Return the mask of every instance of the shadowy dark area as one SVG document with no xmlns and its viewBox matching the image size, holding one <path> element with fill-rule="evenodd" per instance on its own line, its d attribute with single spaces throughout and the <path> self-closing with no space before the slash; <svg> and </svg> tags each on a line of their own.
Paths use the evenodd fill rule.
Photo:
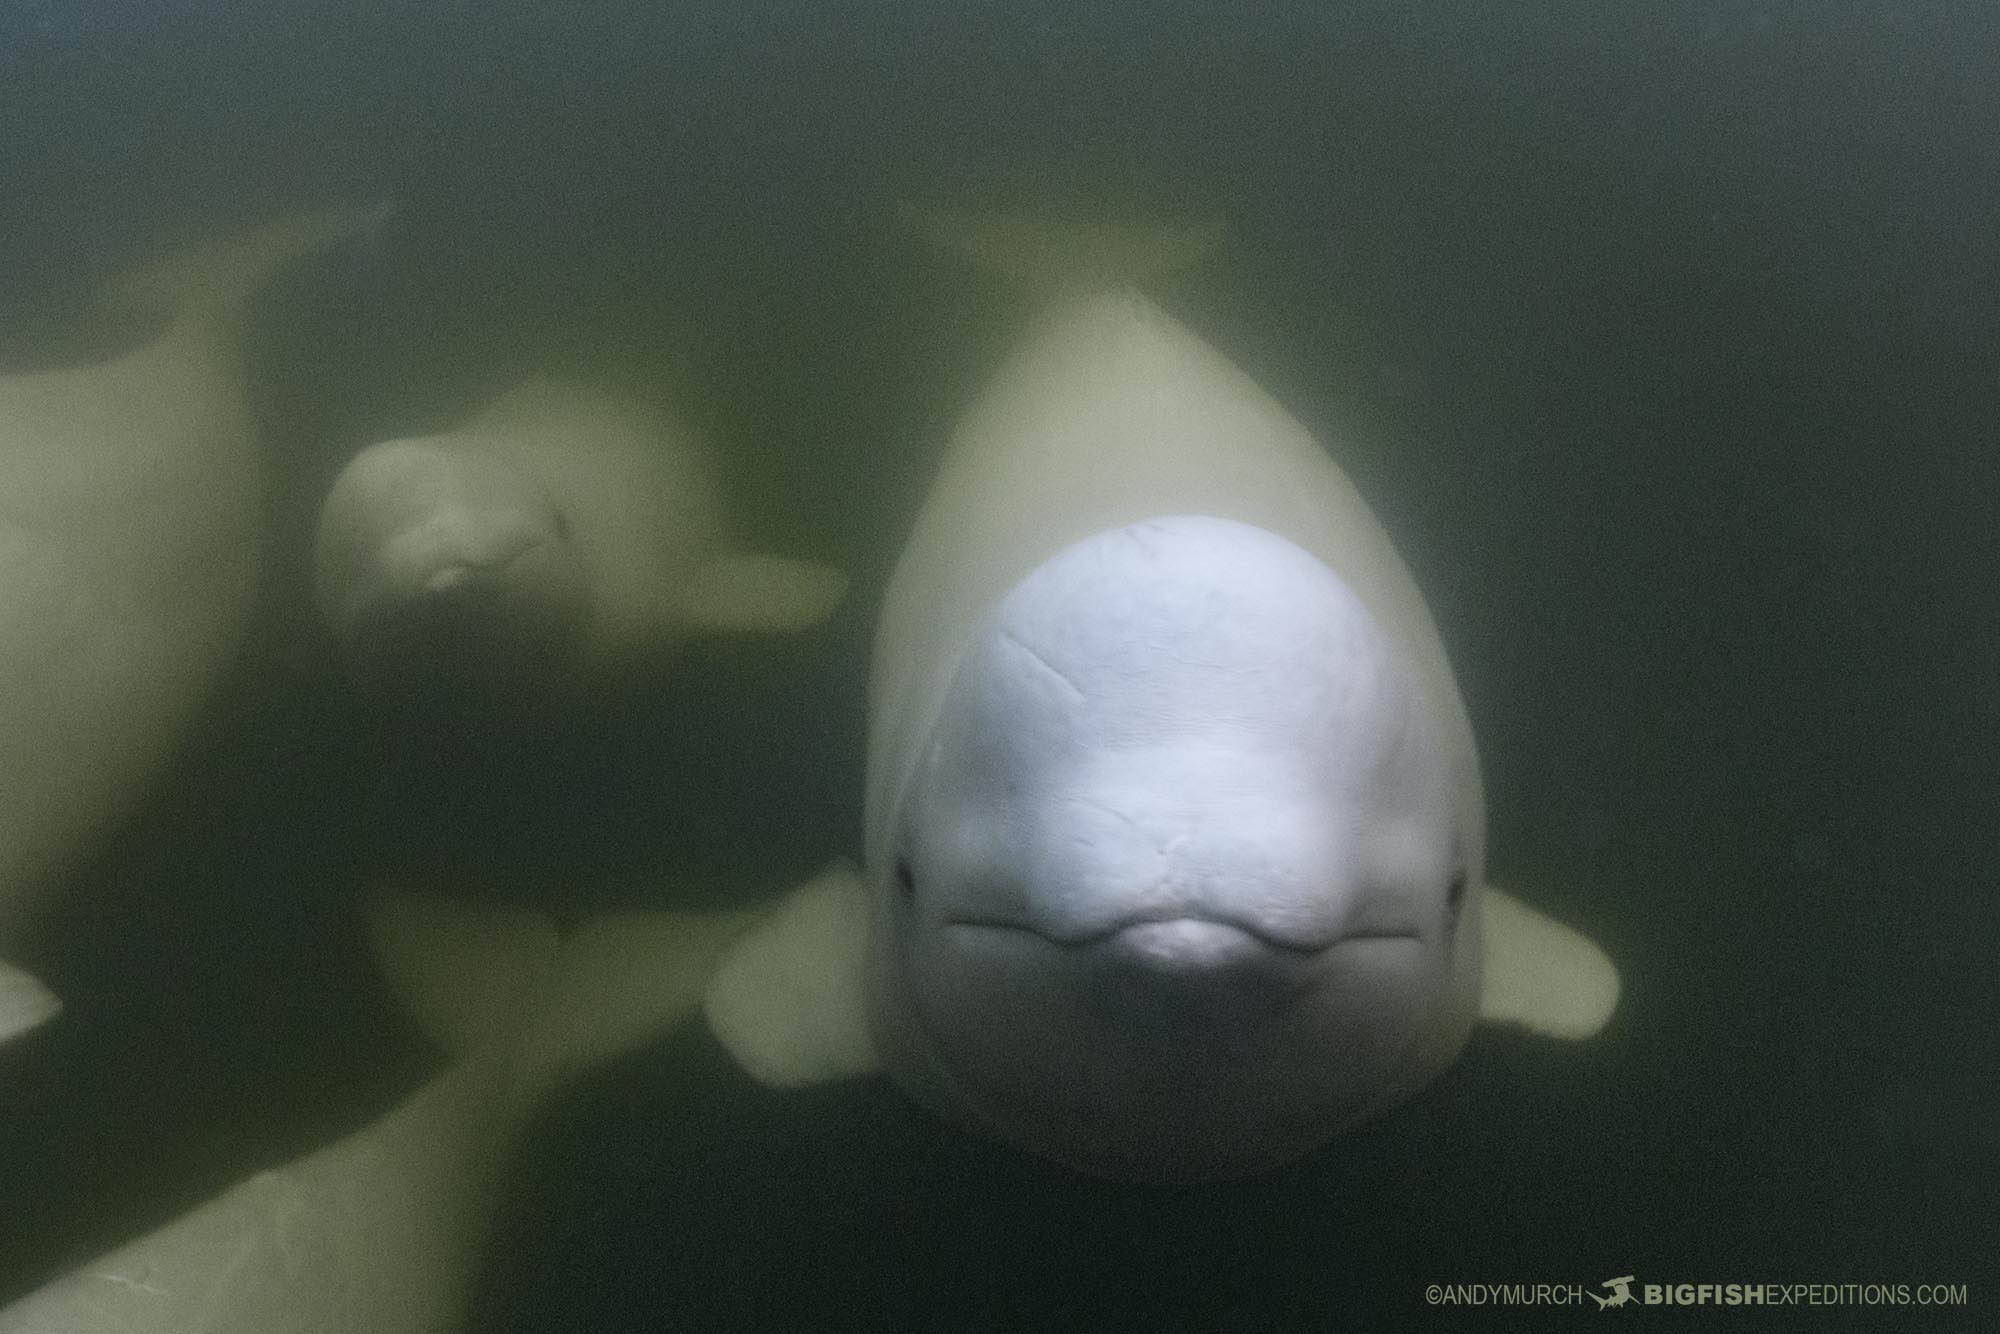
<svg viewBox="0 0 2000 1334">
<path fill-rule="evenodd" d="M 806 1316 L 869 1328 L 998 1330 L 1068 1328 L 1225 1329 L 1401 1328 L 1425 1319 L 1427 1284 L 1527 1283 L 1607 1295 L 1599 1280 L 1635 1270 L 1752 1283 L 1760 1273 L 1974 1273 L 1975 1252 L 1842 1220 L 1857 1197 L 1886 1214 L 1915 1210 L 1923 1194 L 1908 1175 L 1873 1157 L 1862 1126 L 1803 1141 L 1775 1122 L 1744 1124 L 1671 1068 L 1486 1030 L 1454 1069 L 1414 1101 L 1290 1168 L 1255 1179 L 1209 1186 L 1163 1187 L 1092 1181 L 933 1120 L 879 1078 L 778 1095 L 750 1084 L 706 1034 L 691 1029 L 597 1078 L 538 1135 L 495 1243 L 471 1327 L 486 1330 L 793 1329 Z M 1433 1320 L 1541 1329 L 1561 1313 L 1493 1305 L 1443 1310 Z M 1822 1227 L 1793 1227 L 1794 1209 L 1820 1216 Z M 1837 1323 L 1870 1312 L 1817 1310 Z"/>
</svg>

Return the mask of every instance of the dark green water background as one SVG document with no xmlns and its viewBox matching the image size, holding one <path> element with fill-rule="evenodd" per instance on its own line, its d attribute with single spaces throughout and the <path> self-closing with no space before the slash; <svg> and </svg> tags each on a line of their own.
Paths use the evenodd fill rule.
<svg viewBox="0 0 2000 1334">
<path fill-rule="evenodd" d="M 724 901 L 780 888 L 856 843 L 866 615 L 949 425 L 1023 311 L 1000 286 L 942 268 L 892 225 L 892 203 L 1083 203 L 1228 220 L 1225 253 L 1163 297 L 1325 439 L 1396 537 L 1431 599 L 1479 729 L 1491 800 L 1493 878 L 1593 934 L 1621 965 L 1627 998 L 1577 1089 L 1541 1103 L 1536 1141 L 1588 1140 L 1576 1172 L 1601 1174 L 1629 1133 L 1633 1174 L 1560 1187 L 1577 1201 L 1679 1185 L 1654 1211 L 1626 1198 L 1587 1250 L 1571 1236 L 1489 1252 L 1540 1270 L 1479 1273 L 1459 1234 L 1375 1272 L 1380 1311 L 1420 1318 L 1422 1282 L 1645 1275 L 1704 1281 L 1969 1281 L 1994 1252 L 1996 859 L 2000 859 L 2000 357 L 2000 12 L 1984 4 L 851 5 L 183 4 L 12 1 L 0 14 L 0 346 L 22 366 L 59 342 L 94 280 L 155 245 L 301 203 L 393 196 L 401 210 L 378 234 L 292 273 L 260 302 L 248 344 L 256 400 L 277 452 L 270 579 L 251 649 L 157 804 L 72 885 L 35 964 L 73 1003 L 65 1029 L 0 1065 L 0 1298 L 381 1112 L 431 1066 L 375 987 L 346 909 L 368 875 L 442 849 L 500 893 L 557 908 Z M 341 687 L 308 625 L 301 571 L 314 496 L 347 451 L 368 439 L 441 427 L 516 376 L 556 366 L 669 400 L 722 446 L 748 538 L 856 570 L 861 602 L 832 632 L 774 654 L 702 651 L 583 717 L 539 717 L 514 741 L 386 716 Z M 1500 1231 L 1548 1217 L 1502 1175 L 1460 1182 L 1421 1178 Z M 1257 1322 L 1313 1323 L 1305 1305 L 1276 1299 Z M 1296 1228 L 1315 1204 L 1301 1187 L 1281 1199 Z"/>
</svg>

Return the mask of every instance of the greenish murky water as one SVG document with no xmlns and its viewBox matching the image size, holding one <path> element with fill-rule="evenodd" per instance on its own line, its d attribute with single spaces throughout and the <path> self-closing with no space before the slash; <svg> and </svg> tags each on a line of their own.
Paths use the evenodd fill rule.
<svg viewBox="0 0 2000 1334">
<path fill-rule="evenodd" d="M 84 314 L 91 283 L 157 244 L 306 202 L 393 197 L 400 208 L 379 231 L 296 269 L 259 300 L 247 340 L 253 401 L 276 457 L 267 578 L 250 644 L 154 803 L 74 877 L 32 963 L 71 1003 L 62 1028 L 0 1058 L 0 1299 L 379 1114 L 434 1067 L 373 976 L 350 911 L 363 886 L 395 867 L 451 864 L 499 897 L 556 911 L 752 902 L 857 849 L 868 614 L 948 427 L 1026 310 L 1018 297 L 932 263 L 892 223 L 893 202 L 1080 203 L 1228 221 L 1224 253 L 1161 296 L 1327 442 L 1396 538 L 1431 600 L 1478 729 L 1489 790 L 1493 879 L 1589 931 L 1620 964 L 1626 996 L 1609 1032 L 1585 1049 L 1489 1035 L 1425 1098 L 1288 1174 L 1204 1193 L 1101 1187 L 956 1137 L 873 1083 L 789 1096 L 756 1092 L 695 1029 L 598 1077 L 537 1134 L 481 1285 L 481 1328 L 817 1326 L 845 1307 L 880 1327 L 1318 1327 L 1424 1319 L 1426 1282 L 1972 1282 L 1970 1317 L 2000 1299 L 1974 1277 L 1993 1247 L 1997 1110 L 1990 1058 L 2000 823 L 2000 562 L 1996 22 L 1980 4 L 1141 7 L 645 6 L 18 3 L 0 14 L 0 342 L 10 370 L 116 338 Z M 668 402 L 720 446 L 744 533 L 856 573 L 851 615 L 778 653 L 699 649 L 590 707 L 482 730 L 440 708 L 394 715 L 345 687 L 311 625 L 306 579 L 312 512 L 332 472 L 359 443 L 443 427 L 519 376 L 554 368 Z"/>
</svg>

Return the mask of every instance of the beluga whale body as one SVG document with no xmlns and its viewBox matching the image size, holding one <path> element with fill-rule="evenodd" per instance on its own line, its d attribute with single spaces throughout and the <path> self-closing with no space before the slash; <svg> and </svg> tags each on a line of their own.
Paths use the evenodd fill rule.
<svg viewBox="0 0 2000 1334">
<path fill-rule="evenodd" d="M 662 411 L 591 385 L 535 378 L 504 392 L 450 431 L 371 444 L 357 453 L 334 482 L 319 513 L 314 582 L 323 620 L 348 657 L 363 673 L 390 681 L 415 675 L 457 680 L 501 675 L 548 685 L 590 678 L 667 653 L 685 636 L 706 632 L 799 630 L 823 620 L 844 594 L 845 576 L 809 562 L 740 552 L 732 544 L 716 462 L 706 446 Z"/>
<path fill-rule="evenodd" d="M 1326 450 L 1246 375 L 1134 287 L 1107 282 L 1100 243 L 1080 281 L 1054 298 L 958 426 L 889 585 L 875 640 L 867 769 L 865 870 L 811 885 L 723 965 L 706 1001 L 711 1024 L 750 1072 L 779 1085 L 884 1066 L 920 1103 L 1078 1170 L 1111 1177 L 1198 1180 L 1242 1175 L 1282 1163 L 1402 1101 L 1451 1064 L 1480 1015 L 1575 1038 L 1597 1031 L 1616 1003 L 1617 975 L 1595 945 L 1486 884 L 1483 794 L 1472 730 L 1437 630 L 1411 574 L 1364 500 Z M 920 221 L 986 257 L 1034 232 L 926 213 Z M 1064 273 L 1061 261 L 1021 253 L 1021 272 Z"/>
<path fill-rule="evenodd" d="M 574 1080 L 671 1027 L 695 1007 L 718 950 L 744 923 L 737 913 L 624 912 L 588 919 L 564 934 L 540 914 L 447 897 L 433 891 L 384 893 L 369 907 L 368 936 L 381 972 L 422 1030 L 449 1058 L 441 1071 L 378 1119 L 305 1155 L 250 1175 L 182 1215 L 0 1308 L 0 1334 L 435 1334 L 467 1327 L 464 1307 L 518 1141 L 532 1121 Z"/>
<path fill-rule="evenodd" d="M 264 453 L 247 401 L 240 338 L 241 315 L 253 293 L 286 264 L 385 216 L 371 207 L 281 218 L 224 240 L 191 247 L 108 283 L 103 303 L 125 346 L 105 357 L 0 377 L 0 774 L 0 953 L 15 943 L 42 891 L 66 873 L 90 842 L 130 810 L 187 727 L 240 637 L 257 582 L 263 545 Z M 0 1042 L 54 1014 L 55 998 L 26 975 L 0 963 Z"/>
</svg>

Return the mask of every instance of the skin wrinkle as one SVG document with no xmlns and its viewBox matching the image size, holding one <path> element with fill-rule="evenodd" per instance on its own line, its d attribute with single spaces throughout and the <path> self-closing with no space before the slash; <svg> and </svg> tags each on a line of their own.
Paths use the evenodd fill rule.
<svg viewBox="0 0 2000 1334">
<path fill-rule="evenodd" d="M 998 632 L 1002 641 L 1011 645 L 1063 685 L 1076 700 L 1081 701 L 1086 698 L 1084 692 L 1067 676 L 1054 666 L 1041 654 L 1024 642 L 1011 631 L 1003 628 Z"/>
<path fill-rule="evenodd" d="M 1156 854 L 1164 855 L 1167 849 L 1160 846 L 1156 837 L 1148 831 L 1131 815 L 1097 798 L 1087 795 L 1076 795 L 1069 799 L 1077 805 L 1099 810 L 1112 816 L 1154 843 Z"/>
<path fill-rule="evenodd" d="M 1157 560 L 1159 555 L 1158 546 L 1152 535 L 1160 528 L 1158 524 L 1150 522 L 1141 522 L 1129 525 L 1124 530 L 1124 534 L 1150 558 Z"/>
</svg>

